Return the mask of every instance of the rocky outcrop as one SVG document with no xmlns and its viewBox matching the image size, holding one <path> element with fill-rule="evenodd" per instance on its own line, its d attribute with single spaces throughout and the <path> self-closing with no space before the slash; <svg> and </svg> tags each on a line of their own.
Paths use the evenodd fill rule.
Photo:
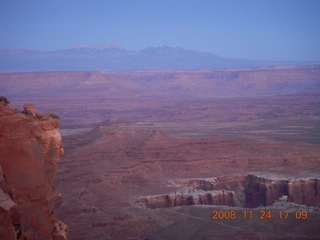
<svg viewBox="0 0 320 240">
<path fill-rule="evenodd" d="M 142 207 L 152 208 L 151 209 L 167 207 L 185 206 L 188 205 L 219 205 L 234 206 L 235 199 L 235 192 L 226 190 L 207 191 L 199 190 L 189 190 L 185 191 L 176 192 L 164 195 L 144 197 L 135 202 Z"/>
<path fill-rule="evenodd" d="M 63 151 L 59 129 L 60 122 L 51 114 L 42 115 L 31 104 L 25 105 L 25 109 L 21 112 L 15 107 L 9 103 L 4 101 L 0 101 L 0 164 L 1 168 L 0 175 L 0 239 L 42 239 L 51 240 L 66 239 L 67 231 L 67 226 L 58 220 L 53 211 L 61 205 L 61 195 L 52 184 L 52 179 L 55 174 L 59 158 L 63 153 Z"/>
<path fill-rule="evenodd" d="M 320 187 L 319 178 L 291 179 L 280 177 L 273 177 L 261 175 L 248 174 L 244 175 L 224 176 L 216 178 L 198 179 L 181 179 L 173 181 L 173 185 L 183 187 L 182 191 L 161 195 L 143 197 L 136 201 L 138 205 L 149 208 L 171 207 L 189 205 L 215 205 L 236 206 L 252 208 L 272 205 L 276 202 L 280 201 L 285 202 L 291 202 L 308 206 L 316 207 L 320 207 Z"/>
</svg>

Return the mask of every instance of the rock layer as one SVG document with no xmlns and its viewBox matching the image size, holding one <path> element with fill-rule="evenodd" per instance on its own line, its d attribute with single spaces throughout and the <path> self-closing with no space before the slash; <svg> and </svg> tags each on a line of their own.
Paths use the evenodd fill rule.
<svg viewBox="0 0 320 240">
<path fill-rule="evenodd" d="M 143 197 L 136 201 L 138 205 L 149 208 L 174 207 L 188 205 L 215 205 L 236 206 L 252 208 L 263 206 L 268 206 L 273 204 L 277 201 L 287 201 L 308 206 L 320 207 L 320 198 L 319 179 L 315 178 L 297 179 L 273 178 L 267 178 L 263 176 L 250 174 L 241 176 L 224 176 L 216 178 L 206 179 L 187 179 L 177 180 L 173 183 L 183 186 L 183 190 L 177 192 L 161 195 Z"/>
<path fill-rule="evenodd" d="M 31 104 L 25 105 L 25 109 L 21 112 L 11 104 L 0 101 L 0 165 L 2 170 L 0 176 L 0 239 L 44 239 L 48 240 L 53 239 L 66 239 L 67 231 L 67 226 L 58 220 L 53 211 L 61 205 L 61 195 L 52 184 L 52 179 L 55 174 L 59 158 L 63 153 L 61 137 L 59 130 L 60 122 L 50 114 L 42 115 Z"/>
</svg>

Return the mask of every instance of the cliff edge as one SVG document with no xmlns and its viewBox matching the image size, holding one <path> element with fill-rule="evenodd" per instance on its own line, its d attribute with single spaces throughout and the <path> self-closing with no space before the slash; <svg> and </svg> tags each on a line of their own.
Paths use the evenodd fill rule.
<svg viewBox="0 0 320 240">
<path fill-rule="evenodd" d="M 61 195 L 55 188 L 52 183 L 52 179 L 56 173 L 56 170 L 59 158 L 63 153 L 61 138 L 59 127 L 60 123 L 57 115 L 48 113 L 43 115 L 34 108 L 32 104 L 24 104 L 24 111 L 20 111 L 14 106 L 9 103 L 6 98 L 0 96 L 0 239 L 33 239 L 60 240 L 67 239 L 67 226 L 56 218 L 54 210 L 61 205 Z"/>
</svg>

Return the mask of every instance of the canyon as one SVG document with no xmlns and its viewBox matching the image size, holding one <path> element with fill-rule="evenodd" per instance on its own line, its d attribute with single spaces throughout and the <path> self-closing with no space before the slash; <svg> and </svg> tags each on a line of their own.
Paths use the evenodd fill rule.
<svg viewBox="0 0 320 240">
<path fill-rule="evenodd" d="M 191 70 L 157 70 L 131 71 L 4 73 L 0 74 L 1 89 L 0 94 L 6 96 L 15 105 L 26 110 L 15 109 L 13 113 L 43 124 L 53 124 L 49 131 L 57 136 L 57 119 L 60 115 L 62 143 L 56 137 L 52 147 L 56 152 L 63 144 L 64 154 L 56 164 L 58 153 L 53 154 L 55 161 L 51 164 L 56 168 L 46 168 L 47 179 L 62 193 L 62 201 L 55 200 L 55 215 L 68 226 L 69 239 L 282 239 L 319 239 L 319 231 L 320 119 L 320 102 L 319 93 L 320 69 L 319 65 L 304 66 L 285 66 Z M 250 211 L 257 214 L 261 211 L 289 211 L 292 217 L 296 211 L 308 211 L 307 219 L 288 218 L 284 220 L 274 216 L 270 219 L 212 219 L 213 210 L 221 211 L 232 210 L 239 212 Z M 13 209 L 15 204 L 9 191 L 0 197 L 5 200 L 4 209 Z M 27 130 L 20 131 L 11 133 L 19 136 Z M 57 114 L 42 115 L 38 112 L 49 112 Z M 39 111 L 32 106 L 25 103 L 33 103 Z"/>
<path fill-rule="evenodd" d="M 82 230 L 75 225 L 69 230 L 78 229 L 71 234 L 78 240 L 84 234 L 92 238 L 129 239 L 133 237 L 140 239 L 144 236 L 148 236 L 152 239 L 160 239 L 159 235 L 166 235 L 168 239 L 178 238 L 177 231 L 191 232 L 186 226 L 194 223 L 194 233 L 185 238 L 190 239 L 199 237 L 199 231 L 213 238 L 219 230 L 210 224 L 205 231 L 202 226 L 202 221 L 210 221 L 209 215 L 213 210 L 228 206 L 236 210 L 249 208 L 257 211 L 263 207 L 270 209 L 280 209 L 293 212 L 298 209 L 307 209 L 309 214 L 303 229 L 298 228 L 302 221 L 283 221 L 279 224 L 279 219 L 271 219 L 266 223 L 269 227 L 261 227 L 262 222 L 240 220 L 223 222 L 225 228 L 231 228 L 235 222 L 239 226 L 238 233 L 244 234 L 244 239 L 258 239 L 255 235 L 251 235 L 244 230 L 254 222 L 262 235 L 266 235 L 272 226 L 278 225 L 276 235 L 285 238 L 290 233 L 294 233 L 298 238 L 310 236 L 306 233 L 318 230 L 317 222 L 319 218 L 319 161 L 320 153 L 318 144 L 298 142 L 260 142 L 214 138 L 181 138 L 170 135 L 158 130 L 119 128 L 100 126 L 86 132 L 64 136 L 64 145 L 66 153 L 60 164 L 55 182 L 59 189 L 63 189 L 64 200 L 62 206 L 58 211 L 59 216 L 66 222 L 73 223 L 72 219 L 77 218 L 77 224 L 82 225 Z M 232 239 L 234 232 L 224 233 Z M 281 202 L 282 196 L 288 196 L 286 202 Z M 174 225 L 179 225 L 180 229 L 172 230 Z M 293 230 L 285 232 L 289 225 Z M 203 206 L 195 210 L 189 208 Z"/>
<path fill-rule="evenodd" d="M 290 66 L 235 69 L 183 70 L 160 70 L 117 72 L 56 72 L 16 73 L 0 74 L 1 94 L 9 98 L 15 105 L 19 107 L 28 102 L 37 103 L 37 108 L 41 111 L 57 112 L 61 116 L 62 128 L 80 128 L 84 126 L 95 126 L 106 121 L 115 120 L 134 122 L 155 123 L 219 122 L 242 121 L 288 117 L 318 117 L 319 95 L 319 82 L 320 68 L 318 64 L 310 66 Z M 78 119 L 82 119 L 80 125 Z"/>
</svg>

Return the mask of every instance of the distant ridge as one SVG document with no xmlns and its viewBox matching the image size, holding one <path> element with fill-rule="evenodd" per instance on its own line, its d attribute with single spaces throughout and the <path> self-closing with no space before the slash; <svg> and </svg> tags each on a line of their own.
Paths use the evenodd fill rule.
<svg viewBox="0 0 320 240">
<path fill-rule="evenodd" d="M 304 65 L 313 64 L 317 62 L 289 61 L 266 61 L 225 58 L 211 53 L 201 52 L 194 50 L 188 50 L 181 48 L 162 45 L 158 47 L 149 47 L 142 50 L 134 51 L 130 51 L 120 47 L 115 44 L 101 44 L 99 45 L 73 45 L 61 50 L 51 51 L 44 51 L 25 49 L 8 49 L 0 48 L 0 72 L 28 72 L 51 71 L 97 71 L 106 70 L 115 71 L 138 70 L 173 69 L 189 69 L 234 68 L 269 66 L 296 65 Z"/>
</svg>

